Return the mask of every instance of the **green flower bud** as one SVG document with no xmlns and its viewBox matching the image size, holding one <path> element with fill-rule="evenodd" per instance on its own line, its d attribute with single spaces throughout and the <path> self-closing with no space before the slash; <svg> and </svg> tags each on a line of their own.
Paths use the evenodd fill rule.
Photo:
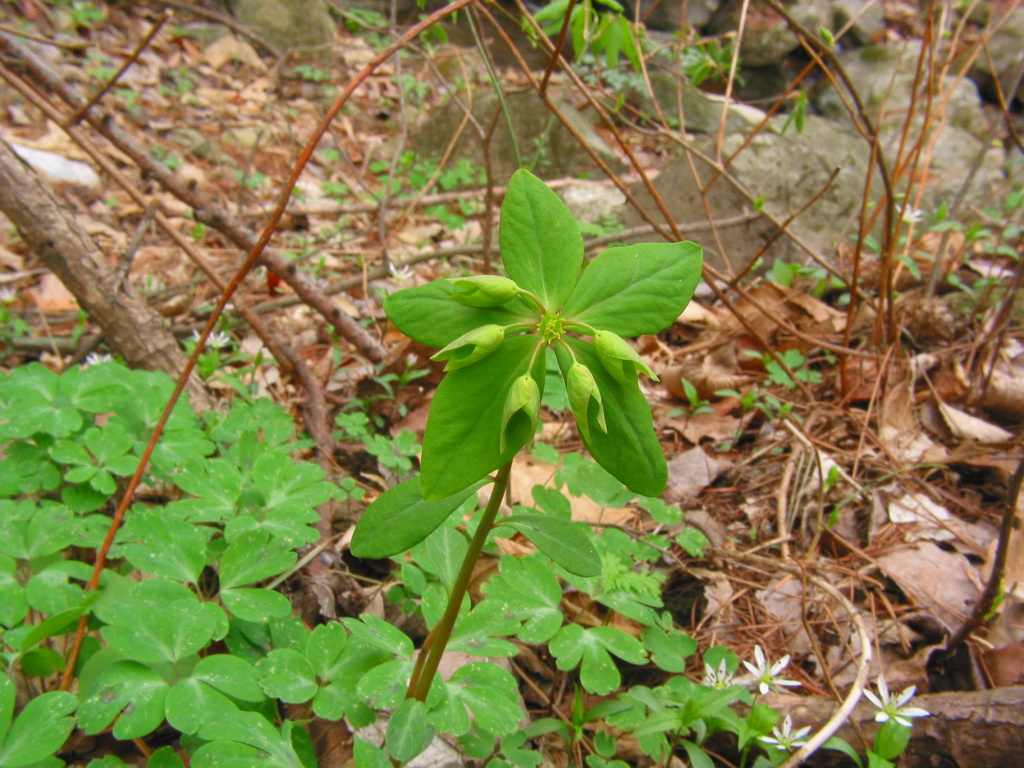
<svg viewBox="0 0 1024 768">
<path fill-rule="evenodd" d="M 495 350 L 504 338 L 504 328 L 497 325 L 484 325 L 466 333 L 456 339 L 431 357 L 435 361 L 447 360 L 445 371 L 450 371 L 470 365 L 485 357 Z"/>
<path fill-rule="evenodd" d="M 513 280 L 503 277 L 492 275 L 463 277 L 449 280 L 459 291 L 448 296 L 449 299 L 458 303 L 474 307 L 483 308 L 495 307 L 504 304 L 519 294 L 520 289 Z"/>
<path fill-rule="evenodd" d="M 539 418 L 540 404 L 541 395 L 537 384 L 531 375 L 525 374 L 514 381 L 509 390 L 503 409 L 499 447 L 499 452 L 504 453 L 506 449 L 506 437 L 510 422 L 520 411 L 529 421 L 530 427 L 527 445 L 531 445 Z"/>
<path fill-rule="evenodd" d="M 601 394 L 593 375 L 588 367 L 578 362 L 571 366 L 565 377 L 569 400 L 571 408 L 576 417 L 577 423 L 580 431 L 585 440 L 590 441 L 590 405 L 593 400 L 597 405 L 596 422 L 601 431 L 607 433 L 607 427 Z"/>
<path fill-rule="evenodd" d="M 634 349 L 620 337 L 612 332 L 601 330 L 594 335 L 594 346 L 601 362 L 610 374 L 619 381 L 628 385 L 636 382 L 636 371 L 642 372 L 655 381 L 660 381 L 657 377 Z"/>
</svg>

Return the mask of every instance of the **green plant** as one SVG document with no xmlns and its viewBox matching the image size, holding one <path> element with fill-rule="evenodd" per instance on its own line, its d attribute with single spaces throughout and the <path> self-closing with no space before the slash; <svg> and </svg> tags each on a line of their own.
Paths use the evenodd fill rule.
<svg viewBox="0 0 1024 768">
<path fill-rule="evenodd" d="M 614 0 L 582 0 L 572 6 L 568 23 L 574 50 L 579 57 L 588 51 L 598 58 L 603 52 L 608 68 L 615 67 L 621 52 L 636 70 L 640 70 L 641 43 L 643 28 L 636 28 L 624 15 L 624 7 Z M 570 5 L 570 0 L 554 0 L 535 13 L 534 17 L 546 35 L 554 35 L 559 33 Z M 533 28 L 524 24 L 524 29 L 531 33 Z"/>
<path fill-rule="evenodd" d="M 789 349 L 780 353 L 779 357 L 792 372 L 797 381 L 808 383 L 820 383 L 822 379 L 822 373 L 809 367 L 802 353 L 796 349 Z M 752 350 L 744 351 L 748 356 L 762 360 L 769 378 L 768 382 L 779 385 L 791 390 L 796 389 L 797 385 L 778 359 L 767 353 L 762 354 Z"/>
<path fill-rule="evenodd" d="M 655 497 L 664 488 L 668 470 L 652 428 L 649 409 L 635 379 L 638 370 L 654 377 L 649 368 L 622 337 L 656 332 L 671 323 L 688 301 L 700 277 L 701 253 L 694 244 L 643 245 L 608 250 L 583 269 L 583 238 L 564 205 L 550 189 L 526 171 L 519 171 L 510 183 L 502 209 L 499 239 L 509 277 L 485 276 L 445 279 L 390 295 L 384 303 L 388 315 L 406 335 L 441 350 L 433 358 L 446 361 L 447 375 L 435 394 L 424 439 L 421 474 L 386 491 L 366 510 L 353 538 L 353 553 L 378 558 L 398 554 L 428 538 L 497 472 L 491 497 L 469 544 L 460 538 L 461 567 L 449 586 L 447 609 L 438 618 L 416 665 L 402 670 L 411 675 L 403 704 L 410 714 L 389 730 L 388 741 L 426 746 L 437 707 L 429 703 L 433 685 L 439 660 L 455 630 L 472 567 L 495 527 L 517 530 L 564 569 L 579 578 L 592 579 L 601 574 L 603 561 L 586 529 L 558 514 L 523 511 L 496 521 L 498 506 L 508 484 L 512 457 L 535 437 L 546 374 L 546 350 L 551 347 L 565 380 L 569 404 L 585 444 L 606 473 L 633 492 Z M 556 634 L 550 644 L 562 670 L 581 666 L 581 680 L 589 690 L 609 692 L 619 680 L 609 652 L 639 663 L 646 655 L 640 642 L 619 633 L 568 625 Z M 515 721 L 502 721 L 499 729 L 485 728 L 492 738 L 510 735 Z"/>
<path fill-rule="evenodd" d="M 294 73 L 303 80 L 313 83 L 320 83 L 330 80 L 331 76 L 329 71 L 307 64 L 299 64 L 294 67 Z"/>
<path fill-rule="evenodd" d="M 732 41 L 728 42 L 724 45 L 717 39 L 713 38 L 684 48 L 680 55 L 680 64 L 684 72 L 694 86 L 699 86 L 706 80 L 717 81 L 726 79 L 730 70 L 733 56 Z"/>
</svg>

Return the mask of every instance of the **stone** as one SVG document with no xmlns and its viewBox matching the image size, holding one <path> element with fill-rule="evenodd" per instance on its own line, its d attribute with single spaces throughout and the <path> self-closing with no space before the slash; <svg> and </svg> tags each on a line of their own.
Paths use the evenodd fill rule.
<svg viewBox="0 0 1024 768">
<path fill-rule="evenodd" d="M 543 179 L 594 171 L 594 160 L 551 112 L 535 92 L 531 90 L 505 94 L 505 96 L 523 164 Z M 473 115 L 477 126 L 489 127 L 497 112 L 493 135 L 489 143 L 492 173 L 496 183 L 505 183 L 519 167 L 506 121 L 496 95 L 491 91 L 482 91 L 473 98 Z M 442 156 L 463 122 L 464 108 L 453 100 L 426 115 L 412 133 L 412 147 L 423 158 L 435 158 Z M 624 171 L 624 164 L 596 130 L 601 120 L 591 108 L 581 108 L 574 93 L 564 88 L 551 86 L 548 91 L 553 100 L 585 142 L 617 172 Z M 483 165 L 483 138 L 470 122 L 456 141 L 449 163 L 466 158 Z"/>
<path fill-rule="evenodd" d="M 702 28 L 710 21 L 720 4 L 720 0 L 690 0 L 684 4 L 677 0 L 640 0 L 640 18 L 649 30 L 658 30 L 674 32 L 682 31 L 684 27 L 696 29 Z M 634 3 L 626 3 L 628 18 L 633 18 Z M 685 5 L 685 18 L 682 12 Z"/>
<path fill-rule="evenodd" d="M 848 24 L 850 25 L 848 32 L 842 39 L 844 43 L 848 43 L 851 39 L 862 46 L 874 42 L 884 34 L 886 27 L 885 13 L 883 4 L 877 0 L 834 0 L 832 4 L 834 29 L 836 33 Z"/>
<path fill-rule="evenodd" d="M 599 182 L 587 181 L 578 181 L 555 191 L 570 211 L 577 222 L 599 224 L 609 216 L 616 216 L 625 203 L 625 197 L 616 187 Z"/>
<path fill-rule="evenodd" d="M 740 57 L 744 66 L 762 67 L 780 63 L 787 55 L 797 49 L 800 44 L 795 34 L 789 29 L 786 21 L 768 9 L 751 5 L 746 20 L 740 48 Z M 829 0 L 800 0 L 787 8 L 794 20 L 807 29 L 817 32 L 824 27 L 831 27 L 832 13 Z M 738 31 L 742 4 L 741 0 L 731 0 L 719 9 L 707 30 L 710 34 L 720 35 Z"/>
<path fill-rule="evenodd" d="M 232 4 L 232 10 L 236 19 L 257 32 L 272 44 L 283 50 L 305 50 L 323 48 L 332 44 L 336 38 L 336 29 L 324 0 L 236 0 Z"/>
<path fill-rule="evenodd" d="M 869 116 L 885 130 L 901 130 L 913 104 L 915 118 L 923 120 L 923 112 L 926 106 L 922 83 L 917 98 L 912 97 L 921 45 L 918 40 L 903 45 L 871 46 L 842 53 L 839 57 L 840 64 L 854 84 Z M 988 136 L 988 124 L 983 112 L 977 87 L 969 80 L 948 74 L 942 88 L 946 100 L 944 111 L 947 123 L 964 129 L 981 140 Z M 813 95 L 814 104 L 819 114 L 853 125 L 852 121 L 834 90 L 825 82 L 824 88 Z"/>
<path fill-rule="evenodd" d="M 787 231 L 798 236 L 819 255 L 832 254 L 837 241 L 855 230 L 868 154 L 867 143 L 854 131 L 813 115 L 806 115 L 803 134 L 791 126 L 782 134 L 783 118 L 774 118 L 731 163 L 728 169 L 755 198 L 764 197 L 764 210 L 782 220 L 806 204 L 826 183 L 835 168 L 841 170 L 827 191 L 789 226 Z M 717 244 L 707 232 L 690 237 L 704 245 L 706 262 L 720 271 L 737 271 L 745 266 L 776 233 L 776 225 L 766 218 L 757 218 L 739 225 L 720 228 L 719 236 L 724 255 L 717 251 Z M 653 183 L 677 224 L 706 222 L 705 208 L 685 157 L 671 160 Z M 715 219 L 731 218 L 752 208 L 745 196 L 721 176 L 707 191 L 708 203 Z M 768 265 L 776 258 L 804 263 L 808 254 L 790 236 L 784 235 L 775 239 L 763 255 Z M 744 134 L 728 134 L 723 145 L 723 156 L 728 157 L 743 142 Z M 706 155 L 714 156 L 714 136 L 699 136 L 694 139 L 695 146 Z M 714 173 L 707 162 L 694 158 L 703 187 Z M 640 184 L 632 190 L 650 212 L 658 209 Z M 626 228 L 642 223 L 638 213 L 629 208 L 622 214 Z"/>
<path fill-rule="evenodd" d="M 657 114 L 654 107 L 655 101 L 670 122 L 682 112 L 685 131 L 703 133 L 718 133 L 725 101 L 722 96 L 707 93 L 695 87 L 686 78 L 681 78 L 662 62 L 652 65 L 648 71 L 652 89 L 633 90 L 626 97 L 641 113 L 653 116 Z M 729 133 L 747 131 L 764 117 L 764 111 L 739 103 L 730 101 L 725 130 Z"/>
<path fill-rule="evenodd" d="M 1024 8 L 1019 8 L 1007 16 L 1006 21 L 993 32 L 988 42 L 988 49 L 992 59 L 991 69 L 984 51 L 976 58 L 970 70 L 970 75 L 989 98 L 996 101 L 995 79 L 997 78 L 1006 101 L 1011 101 L 1014 94 L 1018 100 L 1024 101 Z"/>
</svg>

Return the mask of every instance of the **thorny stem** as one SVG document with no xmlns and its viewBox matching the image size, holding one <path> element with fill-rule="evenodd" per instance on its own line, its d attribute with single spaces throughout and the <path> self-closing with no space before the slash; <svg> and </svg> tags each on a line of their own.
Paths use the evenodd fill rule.
<svg viewBox="0 0 1024 768">
<path fill-rule="evenodd" d="M 477 561 L 494 523 L 502 499 L 508 489 L 511 467 L 510 461 L 498 470 L 490 499 L 468 549 L 451 591 L 445 613 L 436 626 L 432 629 L 416 663 L 406 696 L 421 701 L 425 700 L 437 671 L 442 656 L 450 638 Z"/>
</svg>

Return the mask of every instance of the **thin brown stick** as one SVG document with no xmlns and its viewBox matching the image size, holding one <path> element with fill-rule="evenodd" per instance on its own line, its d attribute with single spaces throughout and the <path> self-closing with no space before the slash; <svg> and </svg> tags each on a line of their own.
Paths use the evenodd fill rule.
<svg viewBox="0 0 1024 768">
<path fill-rule="evenodd" d="M 61 125 L 64 129 L 77 124 L 85 113 L 101 99 L 116 83 L 120 78 L 137 60 L 141 54 L 167 22 L 173 15 L 173 10 L 165 9 L 161 16 L 122 64 L 115 74 L 94 94 L 71 114 L 66 119 Z"/>
</svg>

